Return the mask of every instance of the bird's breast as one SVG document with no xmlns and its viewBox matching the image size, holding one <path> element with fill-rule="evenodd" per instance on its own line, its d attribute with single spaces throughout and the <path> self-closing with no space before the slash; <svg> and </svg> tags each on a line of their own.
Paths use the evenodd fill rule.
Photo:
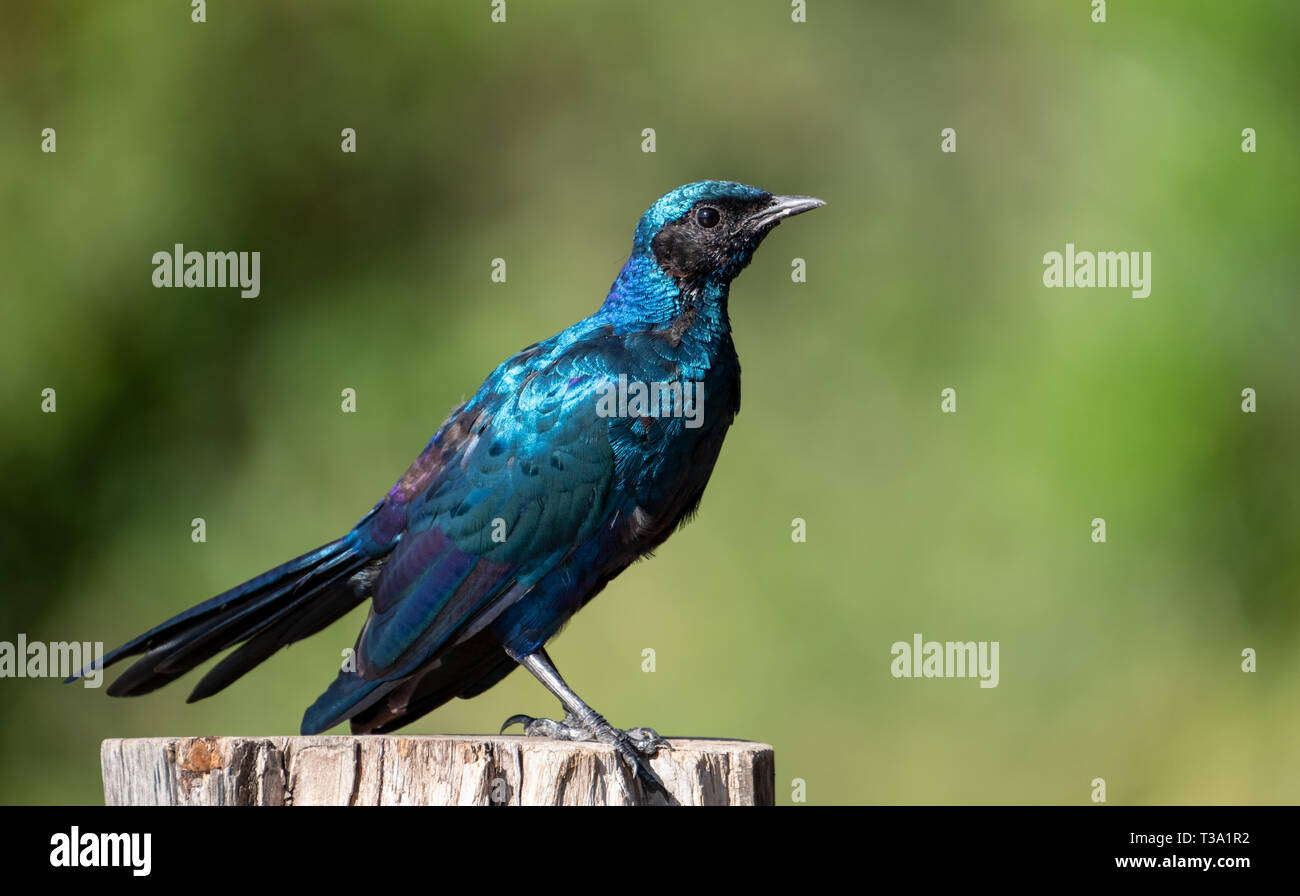
<svg viewBox="0 0 1300 896">
<path fill-rule="evenodd" d="M 733 352 L 721 351 L 707 357 L 678 355 L 671 366 L 677 376 L 643 382 L 638 375 L 627 378 L 625 415 L 611 421 L 610 434 L 621 485 L 634 511 L 629 522 L 629 536 L 643 552 L 655 548 L 696 508 L 716 463 L 724 438 L 739 408 L 739 367 Z"/>
</svg>

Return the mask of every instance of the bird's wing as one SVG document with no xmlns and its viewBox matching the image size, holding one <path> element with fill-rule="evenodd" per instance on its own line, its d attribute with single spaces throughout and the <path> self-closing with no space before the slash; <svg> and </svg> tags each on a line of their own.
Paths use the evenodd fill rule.
<svg viewBox="0 0 1300 896">
<path fill-rule="evenodd" d="M 470 402 L 455 412 L 389 495 L 389 503 L 370 519 L 375 541 L 383 541 L 401 521 L 400 540 L 374 583 L 372 612 L 357 642 L 355 670 L 345 671 L 307 712 L 303 731 L 325 729 L 373 704 L 394 683 L 431 660 L 453 635 L 476 632 L 560 564 L 573 549 L 587 541 L 614 517 L 620 505 L 615 456 L 610 444 L 609 421 L 597 412 L 598 397 L 618 377 L 617 340 L 588 338 L 561 349 L 534 346 L 502 365 Z"/>
</svg>

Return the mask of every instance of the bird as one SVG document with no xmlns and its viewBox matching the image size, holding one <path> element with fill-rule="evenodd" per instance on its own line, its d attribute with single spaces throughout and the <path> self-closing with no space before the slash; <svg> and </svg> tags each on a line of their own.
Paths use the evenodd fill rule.
<svg viewBox="0 0 1300 896">
<path fill-rule="evenodd" d="M 386 733 L 406 725 L 452 699 L 477 697 L 522 665 L 558 699 L 564 715 L 557 719 L 510 716 L 501 731 L 519 723 L 527 736 L 611 744 L 636 773 L 661 788 L 647 761 L 670 744 L 651 727 L 615 728 L 568 686 L 544 647 L 568 620 L 630 564 L 648 555 L 695 514 L 740 403 L 740 367 L 727 309 L 731 284 L 779 222 L 826 204 L 809 196 L 779 195 L 739 183 L 713 180 L 680 185 L 654 202 L 636 224 L 630 254 L 597 311 L 550 338 L 522 349 L 495 368 L 472 397 L 455 407 L 410 467 L 346 535 L 288 561 L 167 620 L 109 652 L 81 674 L 138 656 L 107 690 L 114 698 L 151 693 L 232 647 L 197 683 L 187 703 L 215 695 L 284 647 L 318 632 L 368 599 L 371 605 L 349 661 L 302 717 L 301 733 L 318 734 L 346 721 L 354 734 Z"/>
</svg>

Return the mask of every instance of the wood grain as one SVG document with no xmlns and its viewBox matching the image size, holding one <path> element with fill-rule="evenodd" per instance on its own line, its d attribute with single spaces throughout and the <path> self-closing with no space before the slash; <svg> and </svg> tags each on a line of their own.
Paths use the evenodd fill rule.
<svg viewBox="0 0 1300 896">
<path fill-rule="evenodd" d="M 101 758 L 106 805 L 627 805 L 662 802 L 661 798 L 648 798 L 625 764 L 605 745 L 508 736 L 435 735 L 434 736 L 225 737 L 112 739 L 102 743 Z M 681 805 L 772 805 L 774 801 L 774 752 L 769 745 L 738 740 L 670 739 L 673 751 L 661 751 L 650 763 L 669 791 Z"/>
</svg>

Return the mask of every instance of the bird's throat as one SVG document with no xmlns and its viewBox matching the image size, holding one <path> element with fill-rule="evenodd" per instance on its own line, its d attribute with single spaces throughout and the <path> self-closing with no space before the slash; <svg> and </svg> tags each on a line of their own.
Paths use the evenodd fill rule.
<svg viewBox="0 0 1300 896">
<path fill-rule="evenodd" d="M 709 280 L 689 281 L 669 275 L 649 256 L 633 254 L 612 286 L 600 313 L 619 330 L 648 330 L 665 334 L 675 347 L 685 340 L 695 338 L 707 342 L 721 337 L 730 330 L 727 309 L 729 284 Z"/>
</svg>

